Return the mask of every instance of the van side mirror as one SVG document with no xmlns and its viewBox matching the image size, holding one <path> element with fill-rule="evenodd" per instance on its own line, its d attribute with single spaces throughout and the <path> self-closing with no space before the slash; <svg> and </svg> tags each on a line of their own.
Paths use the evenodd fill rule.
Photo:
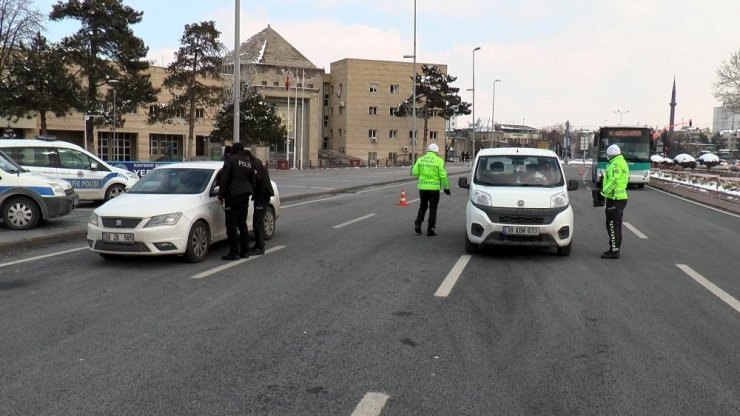
<svg viewBox="0 0 740 416">
<path fill-rule="evenodd" d="M 97 170 L 98 168 L 98 163 L 96 162 L 92 162 L 90 165 L 91 170 Z"/>
<path fill-rule="evenodd" d="M 576 180 L 569 180 L 568 183 L 567 190 L 569 191 L 573 191 L 578 189 L 578 181 Z"/>
<path fill-rule="evenodd" d="M 465 177 L 460 177 L 458 180 L 458 187 L 460 188 L 469 189 L 470 187 L 470 185 L 468 183 L 468 178 L 464 176 Z"/>
</svg>

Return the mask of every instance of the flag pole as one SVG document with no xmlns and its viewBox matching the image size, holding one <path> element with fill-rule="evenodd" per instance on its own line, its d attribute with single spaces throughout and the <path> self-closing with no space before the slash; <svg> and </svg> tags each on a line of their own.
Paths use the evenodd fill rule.
<svg viewBox="0 0 740 416">
<path fill-rule="evenodd" d="M 294 118 L 293 141 L 293 165 L 292 169 L 296 169 L 296 163 L 297 149 L 296 145 L 297 131 L 297 126 L 298 118 L 297 120 L 298 94 L 298 84 L 299 83 L 295 82 L 295 95 Z M 296 78 L 297 76 L 297 67 L 296 69 Z"/>
<path fill-rule="evenodd" d="M 305 125 L 304 121 L 305 93 L 305 68 L 302 71 L 302 77 L 301 100 L 301 139 L 300 148 L 301 152 L 300 163 L 300 170 L 303 170 L 305 152 L 304 151 L 304 131 Z"/>
</svg>

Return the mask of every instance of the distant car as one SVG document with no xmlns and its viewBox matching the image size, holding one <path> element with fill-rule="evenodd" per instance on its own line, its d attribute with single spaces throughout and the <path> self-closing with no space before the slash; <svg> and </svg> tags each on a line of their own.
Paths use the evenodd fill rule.
<svg viewBox="0 0 740 416">
<path fill-rule="evenodd" d="M 226 239 L 225 213 L 217 198 L 218 192 L 217 177 L 224 163 L 219 161 L 190 161 L 170 164 L 158 167 L 150 171 L 127 192 L 105 203 L 93 211 L 87 227 L 87 239 L 91 251 L 98 253 L 107 260 L 124 255 L 183 255 L 188 262 L 199 262 L 204 259 L 213 243 Z M 271 198 L 265 213 L 265 239 L 269 240 L 274 236 L 276 223 L 280 210 L 280 200 L 277 185 L 272 181 L 275 195 Z M 249 214 L 247 222 L 251 232 L 253 206 L 250 201 Z"/>
<path fill-rule="evenodd" d="M 736 159 L 731 163 L 730 168 L 733 171 L 740 171 L 740 159 Z"/>
</svg>

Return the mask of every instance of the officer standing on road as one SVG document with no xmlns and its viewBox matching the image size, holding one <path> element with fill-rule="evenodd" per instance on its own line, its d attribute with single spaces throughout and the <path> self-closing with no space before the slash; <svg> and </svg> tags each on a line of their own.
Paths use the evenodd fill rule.
<svg viewBox="0 0 740 416">
<path fill-rule="evenodd" d="M 243 143 L 238 142 L 233 145 L 233 154 L 227 157 L 220 175 L 218 200 L 224 205 L 227 236 L 230 248 L 228 254 L 222 256 L 222 260 L 236 260 L 249 257 L 248 246 L 248 235 L 246 223 L 249 200 L 255 189 L 255 170 L 251 160 L 245 151 Z"/>
<path fill-rule="evenodd" d="M 416 234 L 421 234 L 421 227 L 428 207 L 429 211 L 427 233 L 428 236 L 435 236 L 436 219 L 437 209 L 440 197 L 440 190 L 444 190 L 445 194 L 450 195 L 449 183 L 447 173 L 443 161 L 438 155 L 439 149 L 437 144 L 432 143 L 428 147 L 428 152 L 417 160 L 412 169 L 412 174 L 418 178 L 417 187 L 420 194 L 420 205 L 414 225 Z"/>
<path fill-rule="evenodd" d="M 267 166 L 264 165 L 260 159 L 253 155 L 247 149 L 247 153 L 250 157 L 254 166 L 256 174 L 256 183 L 253 198 L 253 204 L 254 208 L 253 217 L 252 228 L 255 238 L 255 245 L 250 248 L 250 254 L 260 255 L 264 255 L 265 245 L 264 241 L 265 233 L 264 217 L 270 199 L 274 194 L 269 175 Z"/>
<path fill-rule="evenodd" d="M 620 256 L 620 251 L 622 236 L 622 222 L 623 212 L 627 204 L 628 197 L 626 189 L 628 184 L 629 176 L 629 169 L 626 161 L 618 145 L 612 144 L 607 149 L 607 157 L 609 162 L 604 174 L 601 195 L 605 198 L 606 206 L 605 211 L 607 232 L 609 237 L 609 250 L 603 253 L 601 258 L 608 259 L 618 259 Z"/>
</svg>

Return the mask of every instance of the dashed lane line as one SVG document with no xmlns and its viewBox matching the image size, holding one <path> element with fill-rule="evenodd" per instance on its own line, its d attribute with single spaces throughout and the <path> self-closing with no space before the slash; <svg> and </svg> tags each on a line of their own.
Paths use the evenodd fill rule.
<svg viewBox="0 0 740 416">
<path fill-rule="evenodd" d="M 242 264 L 248 261 L 254 260 L 263 256 L 250 256 L 248 258 L 229 262 L 221 266 L 211 269 L 205 271 L 191 277 L 193 279 L 201 279 Z M 265 251 L 265 255 L 273 253 L 287 247 L 283 245 L 281 245 L 272 248 Z"/>
<path fill-rule="evenodd" d="M 648 237 L 637 229 L 636 227 L 627 222 L 623 222 L 624 226 L 634 233 L 638 238 L 643 239 L 648 239 Z"/>
<path fill-rule="evenodd" d="M 462 273 L 467 264 L 472 256 L 470 255 L 462 255 L 458 260 L 451 270 L 445 278 L 442 283 L 438 289 L 435 293 L 434 297 L 447 297 L 450 293 L 452 289 Z"/>
<path fill-rule="evenodd" d="M 13 261 L 5 263 L 0 263 L 0 268 L 23 263 L 37 260 L 50 257 L 57 256 L 70 253 L 89 249 L 86 247 L 82 247 L 80 248 L 73 249 L 52 253 L 50 253 L 45 255 L 37 256 L 25 259 Z"/>
<path fill-rule="evenodd" d="M 370 218 L 376 215 L 377 214 L 373 213 L 355 219 L 338 225 L 333 226 L 332 228 L 337 229 L 341 228 L 348 225 Z"/>
<path fill-rule="evenodd" d="M 383 393 L 371 392 L 366 394 L 351 414 L 351 416 L 379 416 L 386 403 L 389 398 L 389 395 Z"/>
<path fill-rule="evenodd" d="M 738 312 L 740 312 L 740 302 L 736 299 L 704 277 L 687 265 L 683 264 L 676 264 L 676 266 L 698 283 L 704 287 Z"/>
</svg>

